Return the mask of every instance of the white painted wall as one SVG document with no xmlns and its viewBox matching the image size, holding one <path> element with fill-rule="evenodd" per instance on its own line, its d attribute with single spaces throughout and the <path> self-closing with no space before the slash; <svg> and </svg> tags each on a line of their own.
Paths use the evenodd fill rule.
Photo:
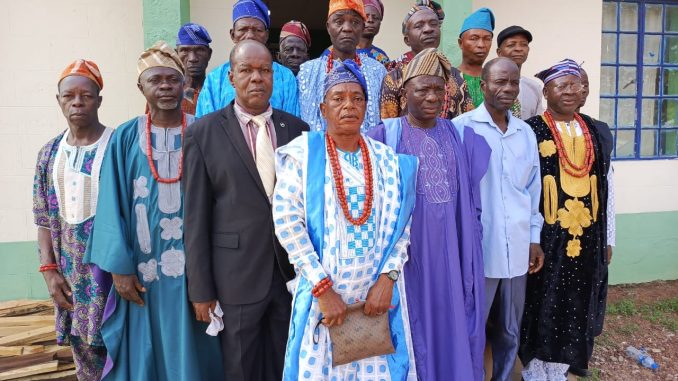
<svg viewBox="0 0 678 381">
<path fill-rule="evenodd" d="M 672 160 L 617 161 L 613 163 L 615 171 L 616 207 L 618 213 L 632 213 L 678 211 L 678 159 Z"/>
<path fill-rule="evenodd" d="M 522 74 L 529 77 L 565 58 L 571 58 L 578 62 L 583 62 L 590 79 L 590 94 L 583 112 L 594 117 L 598 116 L 599 102 L 602 12 L 602 0 L 543 0 L 539 1 L 529 0 L 473 0 L 473 10 L 483 7 L 491 8 L 495 16 L 495 38 L 489 59 L 496 57 L 496 35 L 505 28 L 512 25 L 519 25 L 530 31 L 534 38 L 530 46 L 530 55 L 522 70 Z"/>
<path fill-rule="evenodd" d="M 41 0 L 3 1 L 5 11 L 0 13 L 0 48 L 5 53 L 0 61 L 0 174 L 0 242 L 36 240 L 32 214 L 32 189 L 34 169 L 38 150 L 49 140 L 68 127 L 58 107 L 55 98 L 57 81 L 62 70 L 76 58 L 91 59 L 99 65 L 104 79 L 103 102 L 100 112 L 100 121 L 109 126 L 116 126 L 138 112 L 143 112 L 143 100 L 136 87 L 136 58 L 143 49 L 142 2 L 137 0 L 96 1 L 76 0 L 47 1 Z"/>
</svg>

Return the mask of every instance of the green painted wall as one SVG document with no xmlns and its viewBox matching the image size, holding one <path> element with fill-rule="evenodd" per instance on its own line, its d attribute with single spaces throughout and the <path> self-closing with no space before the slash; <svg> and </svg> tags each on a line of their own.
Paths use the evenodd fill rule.
<svg viewBox="0 0 678 381">
<path fill-rule="evenodd" d="M 638 283 L 661 279 L 665 280 L 678 279 L 678 211 L 672 212 L 629 214 L 618 215 L 616 222 L 616 241 L 617 247 L 613 255 L 610 271 L 610 283 L 614 284 L 629 283 Z"/>
<path fill-rule="evenodd" d="M 39 263 L 36 242 L 19 242 L 17 243 L 0 243 L 0 301 L 19 299 L 44 299 L 49 297 L 45 283 L 41 273 L 38 272 Z"/>
<path fill-rule="evenodd" d="M 174 45 L 179 27 L 185 23 L 190 22 L 190 0 L 143 0 L 143 18 L 144 40 L 145 49 L 151 46 L 158 40 L 164 40 L 171 45 Z"/>
<path fill-rule="evenodd" d="M 610 270 L 610 283 L 614 284 L 647 282 L 654 280 L 678 279 L 678 211 L 674 212 L 617 215 L 617 244 Z M 26 298 L 33 299 L 47 298 L 48 294 L 42 276 L 38 271 L 38 260 L 35 242 L 21 242 L 19 243 L 0 243 L 0 301 Z"/>
<path fill-rule="evenodd" d="M 459 31 L 464 20 L 472 11 L 472 0 L 443 0 L 442 5 L 445 12 L 445 17 L 442 28 L 442 36 L 440 48 L 456 68 L 461 62 L 461 52 L 458 45 L 458 41 Z"/>
</svg>

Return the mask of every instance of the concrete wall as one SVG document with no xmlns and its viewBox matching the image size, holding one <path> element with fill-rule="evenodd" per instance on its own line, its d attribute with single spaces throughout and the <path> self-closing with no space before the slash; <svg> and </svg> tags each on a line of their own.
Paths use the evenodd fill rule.
<svg viewBox="0 0 678 381">
<path fill-rule="evenodd" d="M 135 0 L 97 1 L 71 0 L 51 1 L 41 0 L 3 1 L 5 11 L 0 12 L 0 45 L 5 53 L 0 63 L 0 164 L 0 242 L 34 240 L 36 235 L 31 212 L 32 202 L 31 190 L 37 153 L 41 145 L 68 127 L 55 101 L 56 87 L 60 73 L 69 63 L 78 58 L 92 59 L 99 65 L 104 79 L 103 100 L 99 118 L 108 126 L 116 126 L 143 109 L 143 99 L 136 88 L 136 58 L 143 48 L 142 13 L 141 3 Z"/>
</svg>

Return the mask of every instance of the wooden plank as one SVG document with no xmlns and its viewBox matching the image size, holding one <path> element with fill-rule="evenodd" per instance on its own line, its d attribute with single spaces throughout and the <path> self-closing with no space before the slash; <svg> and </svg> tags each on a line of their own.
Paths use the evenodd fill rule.
<svg viewBox="0 0 678 381">
<path fill-rule="evenodd" d="M 25 377 L 18 378 L 12 381 L 33 381 L 48 380 L 71 381 L 77 381 L 74 369 L 69 370 L 63 370 L 55 372 L 37 375 Z M 74 368 L 74 365 L 75 364 L 70 365 Z"/>
<path fill-rule="evenodd" d="M 55 320 L 54 316 L 28 315 L 27 316 L 7 317 L 0 317 L 0 327 L 17 326 L 40 326 L 53 325 L 55 324 Z"/>
<path fill-rule="evenodd" d="M 43 341 L 53 340 L 57 337 L 53 326 L 46 326 L 7 336 L 0 338 L 0 346 L 26 345 L 36 343 Z"/>
<path fill-rule="evenodd" d="M 3 337 L 15 334 L 32 330 L 37 329 L 43 327 L 52 327 L 52 325 L 46 325 L 25 325 L 0 327 L 0 337 Z"/>
<path fill-rule="evenodd" d="M 59 362 L 55 360 L 56 361 L 52 361 L 44 363 L 12 370 L 0 373 L 0 381 L 9 380 L 13 380 L 18 378 L 47 373 L 54 372 L 58 370 Z"/>
<path fill-rule="evenodd" d="M 4 357 L 25 355 L 28 354 L 41 353 L 45 352 L 47 347 L 42 345 L 32 345 L 28 346 L 0 346 L 0 358 Z"/>
<path fill-rule="evenodd" d="M 53 302 L 49 300 L 31 301 L 33 300 L 19 300 L 0 303 L 0 317 L 5 317 L 18 316 L 36 313 L 41 313 L 47 311 L 53 310 L 54 306 Z"/>
</svg>

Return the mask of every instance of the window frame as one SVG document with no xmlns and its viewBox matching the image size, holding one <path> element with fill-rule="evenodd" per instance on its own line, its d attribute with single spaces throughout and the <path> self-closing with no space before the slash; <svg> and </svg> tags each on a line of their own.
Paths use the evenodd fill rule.
<svg viewBox="0 0 678 381">
<path fill-rule="evenodd" d="M 603 29 L 605 23 L 601 21 L 601 48 L 605 34 L 613 34 L 615 38 L 615 63 L 603 62 L 601 53 L 601 69 L 607 67 L 614 68 L 615 76 L 613 95 L 600 93 L 601 106 L 604 100 L 612 100 L 612 120 L 610 125 L 614 138 L 612 157 L 615 160 L 661 160 L 678 158 L 678 137 L 676 140 L 676 154 L 662 155 L 660 149 L 661 131 L 675 131 L 678 136 L 678 125 L 664 128 L 662 124 L 663 109 L 662 104 L 664 100 L 674 100 L 678 103 L 678 94 L 664 95 L 664 75 L 666 69 L 675 69 L 678 73 L 678 63 L 665 63 L 666 43 L 666 37 L 678 37 L 678 31 L 666 31 L 666 12 L 667 6 L 678 6 L 678 0 L 603 0 L 603 3 L 616 3 L 616 30 Z M 636 60 L 635 64 L 620 63 L 620 41 L 622 35 L 636 35 Z M 618 109 L 618 102 L 625 99 L 635 99 L 635 115 L 633 127 L 618 127 L 619 114 Z M 634 68 L 636 72 L 635 83 L 636 90 L 634 95 L 619 95 L 619 72 L 622 67 Z M 662 5 L 661 32 L 645 32 L 646 5 Z M 621 4 L 637 4 L 637 20 L 636 31 L 621 31 L 622 13 Z M 661 36 L 658 62 L 655 64 L 646 64 L 644 60 L 645 36 Z M 634 131 L 633 156 L 617 157 L 617 140 L 619 131 Z M 658 78 L 658 94 L 652 95 L 643 95 L 644 68 L 654 68 L 659 69 Z M 657 101 L 656 117 L 657 123 L 656 127 L 643 128 L 643 100 Z M 642 140 L 643 131 L 655 132 L 654 137 L 654 154 L 641 156 Z"/>
</svg>

